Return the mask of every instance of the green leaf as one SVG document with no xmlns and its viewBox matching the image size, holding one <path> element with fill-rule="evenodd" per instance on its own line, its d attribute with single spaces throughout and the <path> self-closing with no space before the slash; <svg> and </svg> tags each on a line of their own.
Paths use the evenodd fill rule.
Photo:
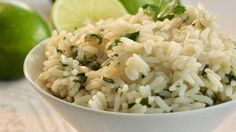
<svg viewBox="0 0 236 132">
<path fill-rule="evenodd" d="M 108 83 L 115 83 L 114 80 L 106 77 L 103 77 L 103 80 Z"/>
<path fill-rule="evenodd" d="M 71 57 L 74 59 L 78 56 L 78 51 L 76 50 L 73 52 L 72 53 L 70 56 Z"/>
<path fill-rule="evenodd" d="M 174 12 L 176 15 L 180 15 L 184 13 L 186 10 L 187 9 L 183 6 L 176 6 L 178 7 L 174 8 Z"/>
<path fill-rule="evenodd" d="M 148 97 L 145 98 L 142 98 L 141 102 L 140 100 L 140 104 L 145 105 L 149 108 L 152 106 L 149 104 Z"/>
<path fill-rule="evenodd" d="M 130 103 L 129 105 L 128 103 L 128 108 L 132 108 L 136 103 Z"/>
<path fill-rule="evenodd" d="M 172 0 L 172 1 L 163 7 L 162 8 L 160 12 L 157 17 L 158 20 L 162 21 L 166 19 L 172 20 L 170 19 L 172 19 L 176 16 L 181 15 L 186 11 L 186 9 L 183 5 L 182 7 L 182 2 L 179 0 Z"/>
<path fill-rule="evenodd" d="M 154 19 L 152 20 L 158 20 L 162 21 L 166 19 L 172 20 L 175 16 L 182 15 L 186 10 L 186 9 L 182 4 L 180 0 L 155 0 L 154 4 L 147 4 L 143 6 L 144 12 L 146 14 L 152 18 Z"/>
<path fill-rule="evenodd" d="M 89 57 L 85 56 L 84 57 L 81 61 L 80 59 L 79 61 L 82 66 L 86 66 L 95 61 L 96 61 L 97 57 L 98 56 L 94 55 Z"/>
<path fill-rule="evenodd" d="M 85 76 L 85 73 L 81 73 L 76 76 L 77 78 L 72 81 L 77 82 L 81 83 L 79 84 L 84 84 L 87 80 L 87 76 Z"/>
<path fill-rule="evenodd" d="M 129 33 L 124 35 L 124 37 L 128 38 L 134 41 L 137 41 L 140 34 L 140 32 L 138 30 L 137 32 Z"/>
<path fill-rule="evenodd" d="M 62 50 L 57 47 L 56 49 L 57 53 L 63 54 L 62 53 L 64 52 Z"/>
<path fill-rule="evenodd" d="M 205 76 L 206 74 L 205 70 L 210 67 L 208 66 L 210 65 L 206 64 L 203 69 L 202 74 L 202 76 Z"/>
<path fill-rule="evenodd" d="M 153 0 L 120 0 L 120 1 L 124 6 L 129 13 L 132 14 L 136 14 L 137 13 L 139 8 L 148 3 L 153 3 Z"/>
<path fill-rule="evenodd" d="M 225 75 L 228 77 L 229 81 L 230 82 L 226 84 L 231 84 L 231 83 L 233 80 L 236 81 L 236 74 L 232 73 L 234 72 L 232 71 L 228 74 Z"/>
<path fill-rule="evenodd" d="M 153 20 L 157 20 L 157 16 L 160 10 L 156 5 L 152 4 L 145 4 L 142 8 L 144 9 L 144 13 L 151 17 Z"/>
<path fill-rule="evenodd" d="M 119 42 L 120 43 L 122 42 L 118 39 L 116 39 L 108 46 L 108 50 L 112 50 L 114 48 L 112 47 L 118 46 Z"/>
<path fill-rule="evenodd" d="M 91 69 L 96 71 L 100 69 L 101 67 L 102 66 L 98 63 L 96 62 L 92 64 L 91 65 Z"/>
</svg>

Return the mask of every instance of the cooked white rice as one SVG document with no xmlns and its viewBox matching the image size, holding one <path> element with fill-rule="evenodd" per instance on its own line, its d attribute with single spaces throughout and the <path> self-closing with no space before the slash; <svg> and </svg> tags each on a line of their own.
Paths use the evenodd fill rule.
<svg viewBox="0 0 236 132">
<path fill-rule="evenodd" d="M 49 43 L 46 47 L 45 54 L 47 58 L 44 63 L 44 70 L 38 78 L 48 89 L 54 95 L 62 99 L 75 104 L 99 110 L 134 113 L 157 113 L 183 111 L 197 109 L 214 105 L 228 101 L 236 98 L 236 45 L 234 41 L 219 32 L 217 25 L 213 16 L 206 11 L 200 4 L 198 7 L 188 7 L 186 13 L 171 20 L 158 21 L 154 21 L 148 16 L 144 14 L 142 9 L 135 15 L 126 15 L 118 19 L 101 20 L 93 25 L 91 24 L 76 30 L 72 33 L 68 33 L 64 31 L 58 32 L 54 31 Z M 139 33 L 137 41 L 125 36 L 126 33 Z"/>
</svg>

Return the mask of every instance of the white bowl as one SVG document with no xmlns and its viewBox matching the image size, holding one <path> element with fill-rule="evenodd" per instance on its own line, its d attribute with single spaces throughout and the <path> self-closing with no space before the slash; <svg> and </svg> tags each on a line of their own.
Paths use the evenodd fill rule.
<svg viewBox="0 0 236 132">
<path fill-rule="evenodd" d="M 155 114 L 144 115 L 136 114 L 132 114 L 116 113 L 93 110 L 85 107 L 77 106 L 59 99 L 46 92 L 41 85 L 36 82 L 38 76 L 42 71 L 43 66 L 42 63 L 46 59 L 44 55 L 44 50 L 47 40 L 45 40 L 33 49 L 28 55 L 25 60 L 24 69 L 25 75 L 31 84 L 33 89 L 34 89 L 49 103 L 73 126 L 81 132 L 208 132 L 212 131 L 224 120 L 236 111 L 236 101 L 232 101 L 228 102 L 218 105 L 206 108 L 195 110 L 190 111 L 173 113 Z M 195 4 L 199 2 L 203 3 L 208 9 L 215 14 L 219 21 L 220 25 L 224 25 L 223 30 L 226 33 L 236 36 L 236 23 L 235 25 L 236 17 L 236 10 L 235 6 L 236 2 L 235 0 L 221 1 L 223 0 L 214 0 L 214 2 L 210 0 L 184 0 L 185 3 Z"/>
<path fill-rule="evenodd" d="M 42 72 L 43 66 L 43 62 L 46 58 L 44 55 L 44 50 L 48 40 L 45 40 L 32 49 L 28 55 L 25 60 L 24 67 L 25 76 L 31 84 L 33 89 L 34 89 L 50 104 L 74 127 L 81 132 L 191 132 L 209 132 L 213 130 L 224 120 L 232 114 L 236 109 L 236 101 L 231 101 L 218 105 L 206 108 L 195 110 L 183 112 L 170 113 L 156 114 L 144 114 L 146 115 L 137 114 L 117 113 L 111 112 L 99 111 L 71 104 L 53 96 L 44 90 L 42 86 L 37 82 L 38 75 Z"/>
</svg>

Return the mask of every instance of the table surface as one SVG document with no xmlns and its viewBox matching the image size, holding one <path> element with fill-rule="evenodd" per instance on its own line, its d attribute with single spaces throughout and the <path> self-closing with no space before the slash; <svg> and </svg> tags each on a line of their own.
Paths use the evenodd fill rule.
<svg viewBox="0 0 236 132">
<path fill-rule="evenodd" d="M 9 82 L 0 82 L 0 132 L 29 132 L 33 130 L 35 132 L 76 132 L 61 116 L 56 113 L 54 109 L 53 109 L 33 90 L 25 79 Z M 232 116 L 221 124 L 214 132 L 236 132 L 236 111 Z"/>
<path fill-rule="evenodd" d="M 18 80 L 9 82 L 0 82 L 0 132 L 32 132 L 30 131 L 39 132 L 76 132 L 59 114 L 46 103 L 41 98 L 36 92 L 31 89 L 29 85 L 25 79 Z M 45 20 L 49 20 L 49 15 L 51 4 L 49 0 L 19 0 L 26 2 L 43 16 Z M 214 130 L 214 132 L 236 132 L 236 111 L 232 116 L 223 122 L 219 127 Z"/>
</svg>

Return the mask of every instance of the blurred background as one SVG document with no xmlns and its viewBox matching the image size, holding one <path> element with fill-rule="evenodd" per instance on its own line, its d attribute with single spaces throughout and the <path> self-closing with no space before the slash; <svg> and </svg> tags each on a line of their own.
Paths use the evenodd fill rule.
<svg viewBox="0 0 236 132">
<path fill-rule="evenodd" d="M 30 88 L 23 76 L 22 70 L 22 66 L 21 62 L 29 50 L 36 44 L 50 35 L 52 27 L 50 24 L 50 11 L 54 0 L 14 0 L 15 1 L 21 1 L 20 5 L 23 6 L 27 5 L 33 9 L 33 11 L 24 12 L 16 7 L 9 8 L 7 12 L 1 14 L 1 10 L 4 6 L 0 6 L 0 132 L 70 132 L 77 132 L 49 106 Z M 208 3 L 208 9 L 217 14 L 220 24 L 233 24 L 236 20 L 234 21 L 222 18 L 227 18 L 226 15 L 230 17 L 233 10 L 236 4 L 235 0 L 228 8 L 220 8 L 226 6 L 217 4 L 217 2 L 213 3 L 212 1 L 200 0 L 193 0 L 192 3 L 197 3 L 199 2 Z M 236 132 L 236 113 L 219 126 L 214 132 Z M 223 28 L 224 32 L 232 34 L 236 36 L 236 28 L 234 23 L 234 27 L 230 28 Z M 228 14 L 223 14 L 221 9 L 227 10 Z M 0 2 L 3 1 L 12 2 L 13 0 L 0 0 Z M 16 14 L 23 16 L 18 18 L 14 16 Z M 23 19 L 24 17 L 30 20 L 28 22 Z M 13 21 L 17 24 L 8 24 Z M 7 42 L 10 46 L 4 46 Z M 9 56 L 8 60 L 6 60 L 6 56 Z M 29 31 L 31 32 L 31 36 L 29 35 Z M 20 33 L 21 37 L 17 37 Z M 209 4 L 210 1 L 214 4 Z"/>
<path fill-rule="evenodd" d="M 74 132 L 76 131 L 53 110 L 31 89 L 30 89 L 28 84 L 25 79 L 21 77 L 20 79 L 10 78 L 2 72 L 0 72 L 0 128 L 0 132 Z M 50 11 L 52 4 L 52 0 L 17 0 L 26 4 L 32 8 L 41 18 L 39 18 L 33 14 L 33 18 L 37 21 L 42 21 L 46 23 L 50 27 Z M 27 24 L 22 28 L 26 28 L 30 30 L 37 30 L 43 27 L 43 32 L 47 32 L 46 33 L 45 37 L 49 36 L 47 26 L 38 27 L 36 26 L 26 27 L 33 24 L 32 22 L 31 24 Z M 6 16 L 1 15 L 1 5 L 0 7 L 0 32 L 4 32 L 6 35 L 6 27 L 2 27 L 4 19 Z M 15 62 L 21 57 L 18 55 L 14 56 L 15 60 L 12 60 L 14 67 L 21 67 L 19 63 Z M 11 40 L 10 38 L 0 36 L 0 47 L 3 42 Z M 27 49 L 28 47 L 31 48 L 34 44 L 21 44 L 22 47 Z M 34 40 L 29 40 L 34 42 L 41 41 L 40 39 L 45 39 L 43 38 L 37 38 Z M 1 57 L 2 49 L 0 48 L 1 53 L 0 54 L 0 65 L 1 61 L 2 57 L 6 57 L 5 53 Z M 18 22 L 15 28 L 18 28 L 18 30 L 23 30 L 18 27 L 22 23 Z M 13 44 L 11 45 L 18 45 L 12 41 L 8 42 Z M 20 75 L 11 75 L 14 76 L 22 76 L 22 72 Z M 4 0 L 8 2 L 12 2 L 12 0 Z M 10 17 L 11 12 L 6 15 Z M 22 17 L 21 22 L 25 23 Z M 24 53 L 22 53 L 23 58 L 25 58 Z M 9 39 L 7 40 L 2 40 L 2 38 Z M 21 36 L 27 38 L 30 36 L 25 36 Z M 25 40 L 17 40 L 21 42 Z M 14 21 L 21 21 L 19 20 L 11 20 Z M 25 34 L 23 31 L 21 34 Z M 39 20 L 42 18 L 43 20 Z M 0 68 L 2 68 L 1 64 Z"/>
</svg>

